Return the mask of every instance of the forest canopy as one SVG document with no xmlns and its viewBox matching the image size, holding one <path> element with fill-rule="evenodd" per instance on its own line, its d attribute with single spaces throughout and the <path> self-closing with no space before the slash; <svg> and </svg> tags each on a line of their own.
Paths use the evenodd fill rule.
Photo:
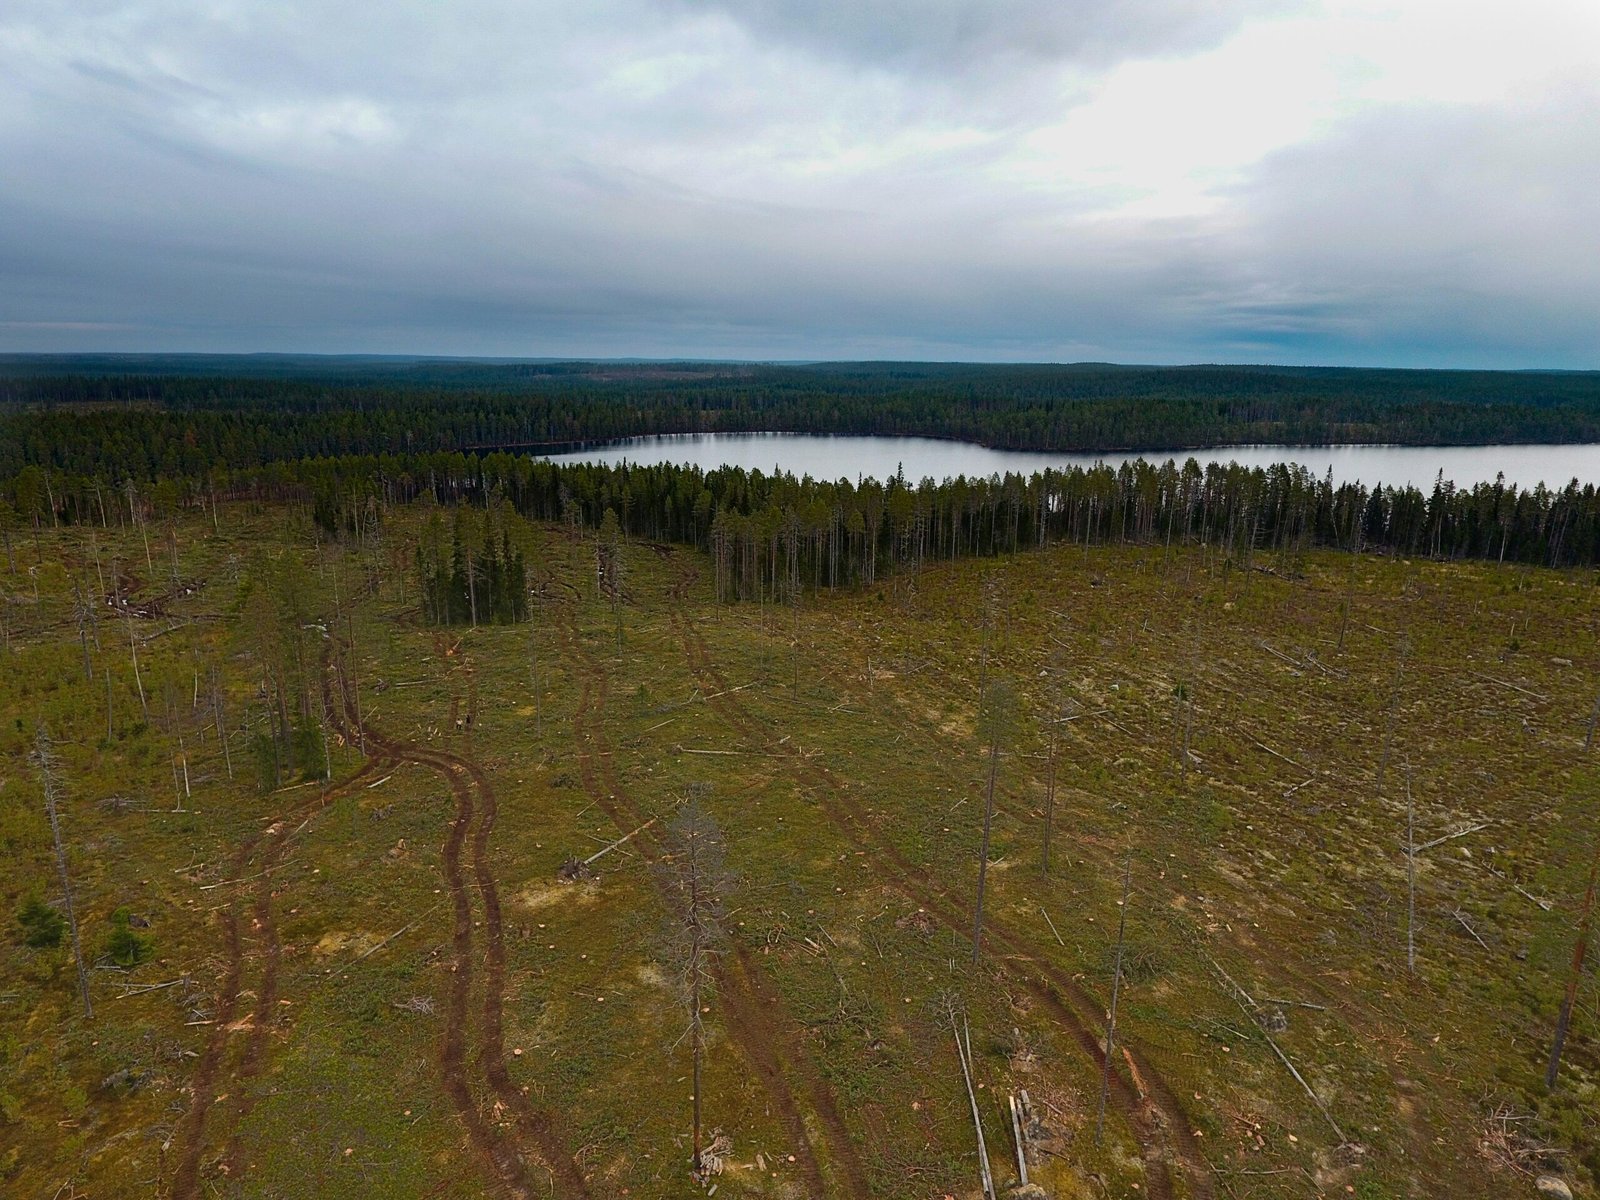
<svg viewBox="0 0 1600 1200">
<path fill-rule="evenodd" d="M 422 499 L 487 507 L 506 503 L 527 517 L 598 528 L 610 518 L 625 534 L 696 545 L 713 555 L 722 596 L 782 596 L 804 586 L 853 586 L 930 558 L 1007 553 L 1053 541 L 1203 541 L 1228 544 L 1246 563 L 1261 549 L 1289 558 L 1310 544 L 1567 566 L 1600 563 L 1600 498 L 1593 484 L 1520 490 L 1497 481 L 1462 489 L 1441 478 L 1428 490 L 1338 484 L 1289 465 L 1262 469 L 1171 460 L 978 479 L 829 481 L 739 470 L 549 463 L 530 452 L 564 444 L 649 433 L 770 430 L 938 436 L 1029 449 L 1177 449 L 1243 442 L 1353 442 L 1472 443 L 1600 440 L 1600 374 L 1407 371 L 1255 367 L 978 366 L 955 364 L 496 363 L 409 359 L 0 358 L 0 524 L 6 531 L 55 522 L 134 523 L 235 498 L 304 501 L 330 536 L 359 538 L 380 525 L 387 506 Z M 435 622 L 519 619 L 513 594 L 495 581 L 521 576 L 506 547 L 431 545 L 418 563 Z"/>
<path fill-rule="evenodd" d="M 1004 448 L 1049 451 L 1171 451 L 1250 443 L 1484 444 L 1600 441 L 1600 373 L 1441 371 L 1219 366 L 1159 367 L 879 363 L 795 365 L 656 363 L 496 363 L 483 361 L 219 356 L 81 357 L 0 357 L 0 479 L 31 465 L 89 475 L 121 471 L 137 478 L 189 476 L 321 456 L 537 449 L 646 434 L 778 431 L 944 437 Z"/>
</svg>

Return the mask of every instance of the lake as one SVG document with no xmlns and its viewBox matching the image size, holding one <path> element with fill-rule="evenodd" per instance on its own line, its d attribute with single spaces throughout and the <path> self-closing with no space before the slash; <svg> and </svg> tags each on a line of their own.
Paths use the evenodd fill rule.
<svg viewBox="0 0 1600 1200">
<path fill-rule="evenodd" d="M 547 456 L 554 461 L 639 464 L 688 463 L 708 470 L 725 465 L 772 472 L 774 468 L 819 479 L 891 478 L 901 469 L 909 481 L 1012 472 L 1031 474 L 1047 468 L 1088 467 L 1102 461 L 1114 466 L 1143 457 L 1151 461 L 1196 459 L 1202 464 L 1232 461 L 1255 467 L 1290 461 L 1302 465 L 1319 477 L 1331 470 L 1335 481 L 1430 489 L 1439 471 L 1461 488 L 1492 481 L 1502 472 L 1507 483 L 1528 489 L 1542 482 L 1558 490 L 1575 477 L 1581 483 L 1600 482 L 1600 445 L 1512 445 L 1463 447 L 1250 445 L 1188 451 L 1127 453 L 1058 453 L 999 450 L 963 442 L 926 438 L 772 433 L 644 436 Z"/>
</svg>

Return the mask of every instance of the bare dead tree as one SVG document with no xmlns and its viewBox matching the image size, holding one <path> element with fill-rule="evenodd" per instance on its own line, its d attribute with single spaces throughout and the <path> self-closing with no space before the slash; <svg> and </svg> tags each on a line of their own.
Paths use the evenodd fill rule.
<svg viewBox="0 0 1600 1200">
<path fill-rule="evenodd" d="M 1410 649 L 1410 637 L 1402 636 L 1401 645 L 1392 687 L 1376 779 L 1375 798 L 1381 802 L 1383 795 L 1384 778 L 1391 752 L 1402 679 Z"/>
<path fill-rule="evenodd" d="M 983 582 L 982 612 L 978 706 L 981 713 L 985 704 L 988 682 L 990 647 L 991 611 L 995 594 L 995 587 L 991 577 L 986 577 Z"/>
<path fill-rule="evenodd" d="M 724 896 L 732 884 L 725 865 L 725 843 L 714 820 L 695 799 L 688 800 L 669 824 L 667 832 L 667 850 L 659 860 L 664 886 L 673 910 L 668 947 L 679 969 L 683 994 L 689 1010 L 688 1036 L 692 1055 L 691 1173 L 698 1179 L 703 1171 L 703 1063 L 706 1041 L 704 1016 L 707 1008 L 704 1002 L 712 986 L 712 963 L 724 939 Z"/>
<path fill-rule="evenodd" d="M 1415 956 L 1416 862 L 1416 847 L 1414 831 L 1414 806 L 1412 792 L 1412 779 L 1410 765 L 1407 761 L 1406 768 L 1407 835 L 1408 912 L 1407 919 L 1407 957 L 1408 969 L 1413 975 L 1416 969 Z"/>
<path fill-rule="evenodd" d="M 1591 749 L 1596 735 L 1597 727 L 1600 723 L 1600 695 L 1597 695 L 1591 714 L 1587 729 L 1584 745 L 1584 750 L 1587 754 Z"/>
<path fill-rule="evenodd" d="M 957 1024 L 955 1009 L 952 1002 L 949 1006 L 949 1016 L 956 1043 L 975 1131 L 979 1160 L 980 1184 L 985 1200 L 995 1200 L 995 1187 L 972 1076 L 972 1060 L 970 1046 L 970 1033 L 965 1012 L 961 1016 L 961 1022 Z"/>
<path fill-rule="evenodd" d="M 985 706 L 981 715 L 989 746 L 989 761 L 975 906 L 974 929 L 972 943 L 972 965 L 978 964 L 981 947 L 987 872 L 989 859 L 999 757 L 1002 743 L 1012 719 L 1015 699 L 1008 681 L 998 678 L 988 685 Z"/>
<path fill-rule="evenodd" d="M 187 753 L 183 738 L 181 734 L 177 737 L 179 752 L 179 759 L 182 775 L 183 801 L 187 802 L 191 797 L 191 791 L 187 760 Z"/>
<path fill-rule="evenodd" d="M 97 536 L 91 528 L 89 534 L 90 546 L 94 559 L 99 587 L 96 604 L 107 594 L 104 571 L 101 560 Z M 106 525 L 104 511 L 103 500 L 101 500 L 102 522 L 104 528 Z M 99 486 L 97 482 L 96 486 L 97 498 L 99 498 Z"/>
<path fill-rule="evenodd" d="M 329 709 L 326 695 L 319 691 L 317 697 L 319 711 L 317 727 L 324 758 L 324 780 L 331 781 L 333 777 L 329 731 L 331 724 Z"/>
<path fill-rule="evenodd" d="M 85 1018 L 94 1019 L 86 967 L 83 959 L 65 847 L 62 839 L 58 808 L 58 765 L 50 738 L 44 726 L 37 728 L 33 758 L 41 777 L 57 863 Z"/>
<path fill-rule="evenodd" d="M 227 732 L 220 672 L 214 665 L 211 669 L 211 699 L 215 726 L 223 750 L 228 779 L 233 780 L 233 771 L 231 763 L 231 753 Z"/>
<path fill-rule="evenodd" d="M 1557 1082 L 1562 1055 L 1584 970 L 1597 885 L 1600 880 L 1600 842 L 1597 842 L 1591 860 L 1586 889 L 1581 909 L 1567 986 L 1558 1017 L 1545 1079 L 1547 1090 L 1554 1090 Z"/>
<path fill-rule="evenodd" d="M 147 561 L 147 569 L 153 581 L 154 575 L 153 562 L 150 551 L 148 534 L 142 511 L 142 505 L 138 500 L 136 486 L 130 477 L 124 485 L 125 496 L 129 505 L 130 518 L 138 528 L 141 534 Z"/>
<path fill-rule="evenodd" d="M 137 654 L 137 644 L 132 621 L 131 613 L 124 613 L 129 637 L 133 672 L 144 718 L 147 723 L 149 719 L 148 703 L 142 684 Z"/>
<path fill-rule="evenodd" d="M 94 677 L 89 648 L 89 640 L 88 631 L 90 619 L 90 611 L 78 580 L 74 575 L 73 582 L 75 596 L 74 611 L 82 654 L 82 661 L 86 682 L 93 682 Z"/>
<path fill-rule="evenodd" d="M 1061 719 L 1066 714 L 1062 714 L 1050 720 L 1050 735 L 1047 761 L 1045 806 L 1044 813 L 1042 855 L 1042 875 L 1049 876 L 1051 867 L 1051 844 L 1053 828 L 1053 816 L 1056 788 L 1056 771 Z"/>
<path fill-rule="evenodd" d="M 360 685 L 357 670 L 358 651 L 352 613 L 346 610 L 347 635 L 348 633 L 347 659 L 350 681 L 350 691 L 354 712 L 355 727 L 361 752 L 365 756 L 365 730 L 361 712 L 360 699 Z"/>
<path fill-rule="evenodd" d="M 799 694 L 800 672 L 800 589 L 798 584 L 791 589 L 791 610 L 792 614 L 791 647 L 792 673 L 791 692 L 797 699 Z"/>
<path fill-rule="evenodd" d="M 602 596 L 609 600 L 613 615 L 617 651 L 621 651 L 623 644 L 622 604 L 624 593 L 624 568 L 621 550 L 622 530 L 615 510 L 608 507 L 597 532 L 595 547 L 597 583 Z"/>
<path fill-rule="evenodd" d="M 1180 782 L 1186 782 L 1188 771 L 1192 760 L 1191 749 L 1194 714 L 1194 682 L 1192 678 L 1182 684 L 1185 709 L 1185 716 L 1180 749 Z"/>
<path fill-rule="evenodd" d="M 179 551 L 176 527 L 176 513 L 169 516 L 166 535 L 171 561 L 171 576 L 172 582 L 176 587 L 180 582 L 180 574 Z"/>
<path fill-rule="evenodd" d="M 534 701 L 535 731 L 535 740 L 542 740 L 542 692 L 539 673 L 539 651 L 538 638 L 540 623 L 537 618 L 529 621 L 529 665 L 530 687 Z"/>
<path fill-rule="evenodd" d="M 1125 941 L 1125 930 L 1131 881 L 1131 855 L 1125 862 L 1122 896 L 1120 904 L 1118 934 L 1115 958 L 1113 984 L 1102 1070 L 1102 1085 L 1099 1098 L 1094 1144 L 1099 1145 L 1102 1137 L 1105 1112 L 1108 1096 L 1112 1057 L 1115 1045 L 1116 1024 Z"/>
</svg>

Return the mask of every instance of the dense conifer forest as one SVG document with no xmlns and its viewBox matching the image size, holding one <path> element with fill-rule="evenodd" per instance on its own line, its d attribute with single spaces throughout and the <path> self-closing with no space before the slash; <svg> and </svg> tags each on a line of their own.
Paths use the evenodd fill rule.
<svg viewBox="0 0 1600 1200">
<path fill-rule="evenodd" d="M 1493 444 L 1600 441 L 1600 373 L 1464 372 L 1213 366 L 1159 367 L 865 363 L 780 366 L 737 364 L 498 364 L 469 361 L 241 358 L 0 360 L 0 476 L 32 463 L 91 475 L 115 466 L 140 477 L 189 474 L 318 456 L 533 448 L 646 434 L 776 431 L 947 437 L 1003 448 L 1051 451 L 1169 450 L 1251 443 Z"/>
<path fill-rule="evenodd" d="M 644 433 L 769 430 L 941 436 L 1032 449 L 1172 448 L 1254 441 L 1462 443 L 1600 440 L 1600 375 L 1231 367 L 993 366 L 901 364 L 794 366 L 201 357 L 106 358 L 0 360 L 0 469 L 6 530 L 55 522 L 111 524 L 247 497 L 307 499 L 324 530 L 357 536 L 392 504 L 416 500 L 506 502 L 525 516 L 597 527 L 611 510 L 626 533 L 710 550 L 724 595 L 765 596 L 803 586 L 854 586 L 910 562 L 1003 553 L 1055 541 L 1223 542 L 1247 562 L 1263 551 L 1289 557 L 1313 545 L 1556 565 L 1591 564 L 1600 559 L 1600 500 L 1592 483 L 1521 490 L 1495 482 L 1463 490 L 1440 478 L 1429 491 L 1339 485 L 1288 465 L 1265 470 L 1180 461 L 955 480 L 810 480 L 726 468 L 554 465 L 529 455 L 535 448 Z M 462 581 L 474 582 L 480 566 L 441 549 L 420 569 L 438 596 L 430 612 L 451 623 L 474 605 Z M 491 546 L 483 577 L 502 567 Z"/>
</svg>

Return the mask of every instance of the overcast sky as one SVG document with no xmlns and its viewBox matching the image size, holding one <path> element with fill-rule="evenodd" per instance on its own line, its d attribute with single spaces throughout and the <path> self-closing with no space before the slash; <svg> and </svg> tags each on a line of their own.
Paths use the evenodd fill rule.
<svg viewBox="0 0 1600 1200">
<path fill-rule="evenodd" d="M 1305 362 L 1408 365 L 1600 367 L 1600 2 L 1587 0 L 1405 0 L 1312 4 L 1286 0 L 328 0 L 6 0 L 0 7 L 0 350 L 255 350 L 523 355 Z"/>
</svg>

